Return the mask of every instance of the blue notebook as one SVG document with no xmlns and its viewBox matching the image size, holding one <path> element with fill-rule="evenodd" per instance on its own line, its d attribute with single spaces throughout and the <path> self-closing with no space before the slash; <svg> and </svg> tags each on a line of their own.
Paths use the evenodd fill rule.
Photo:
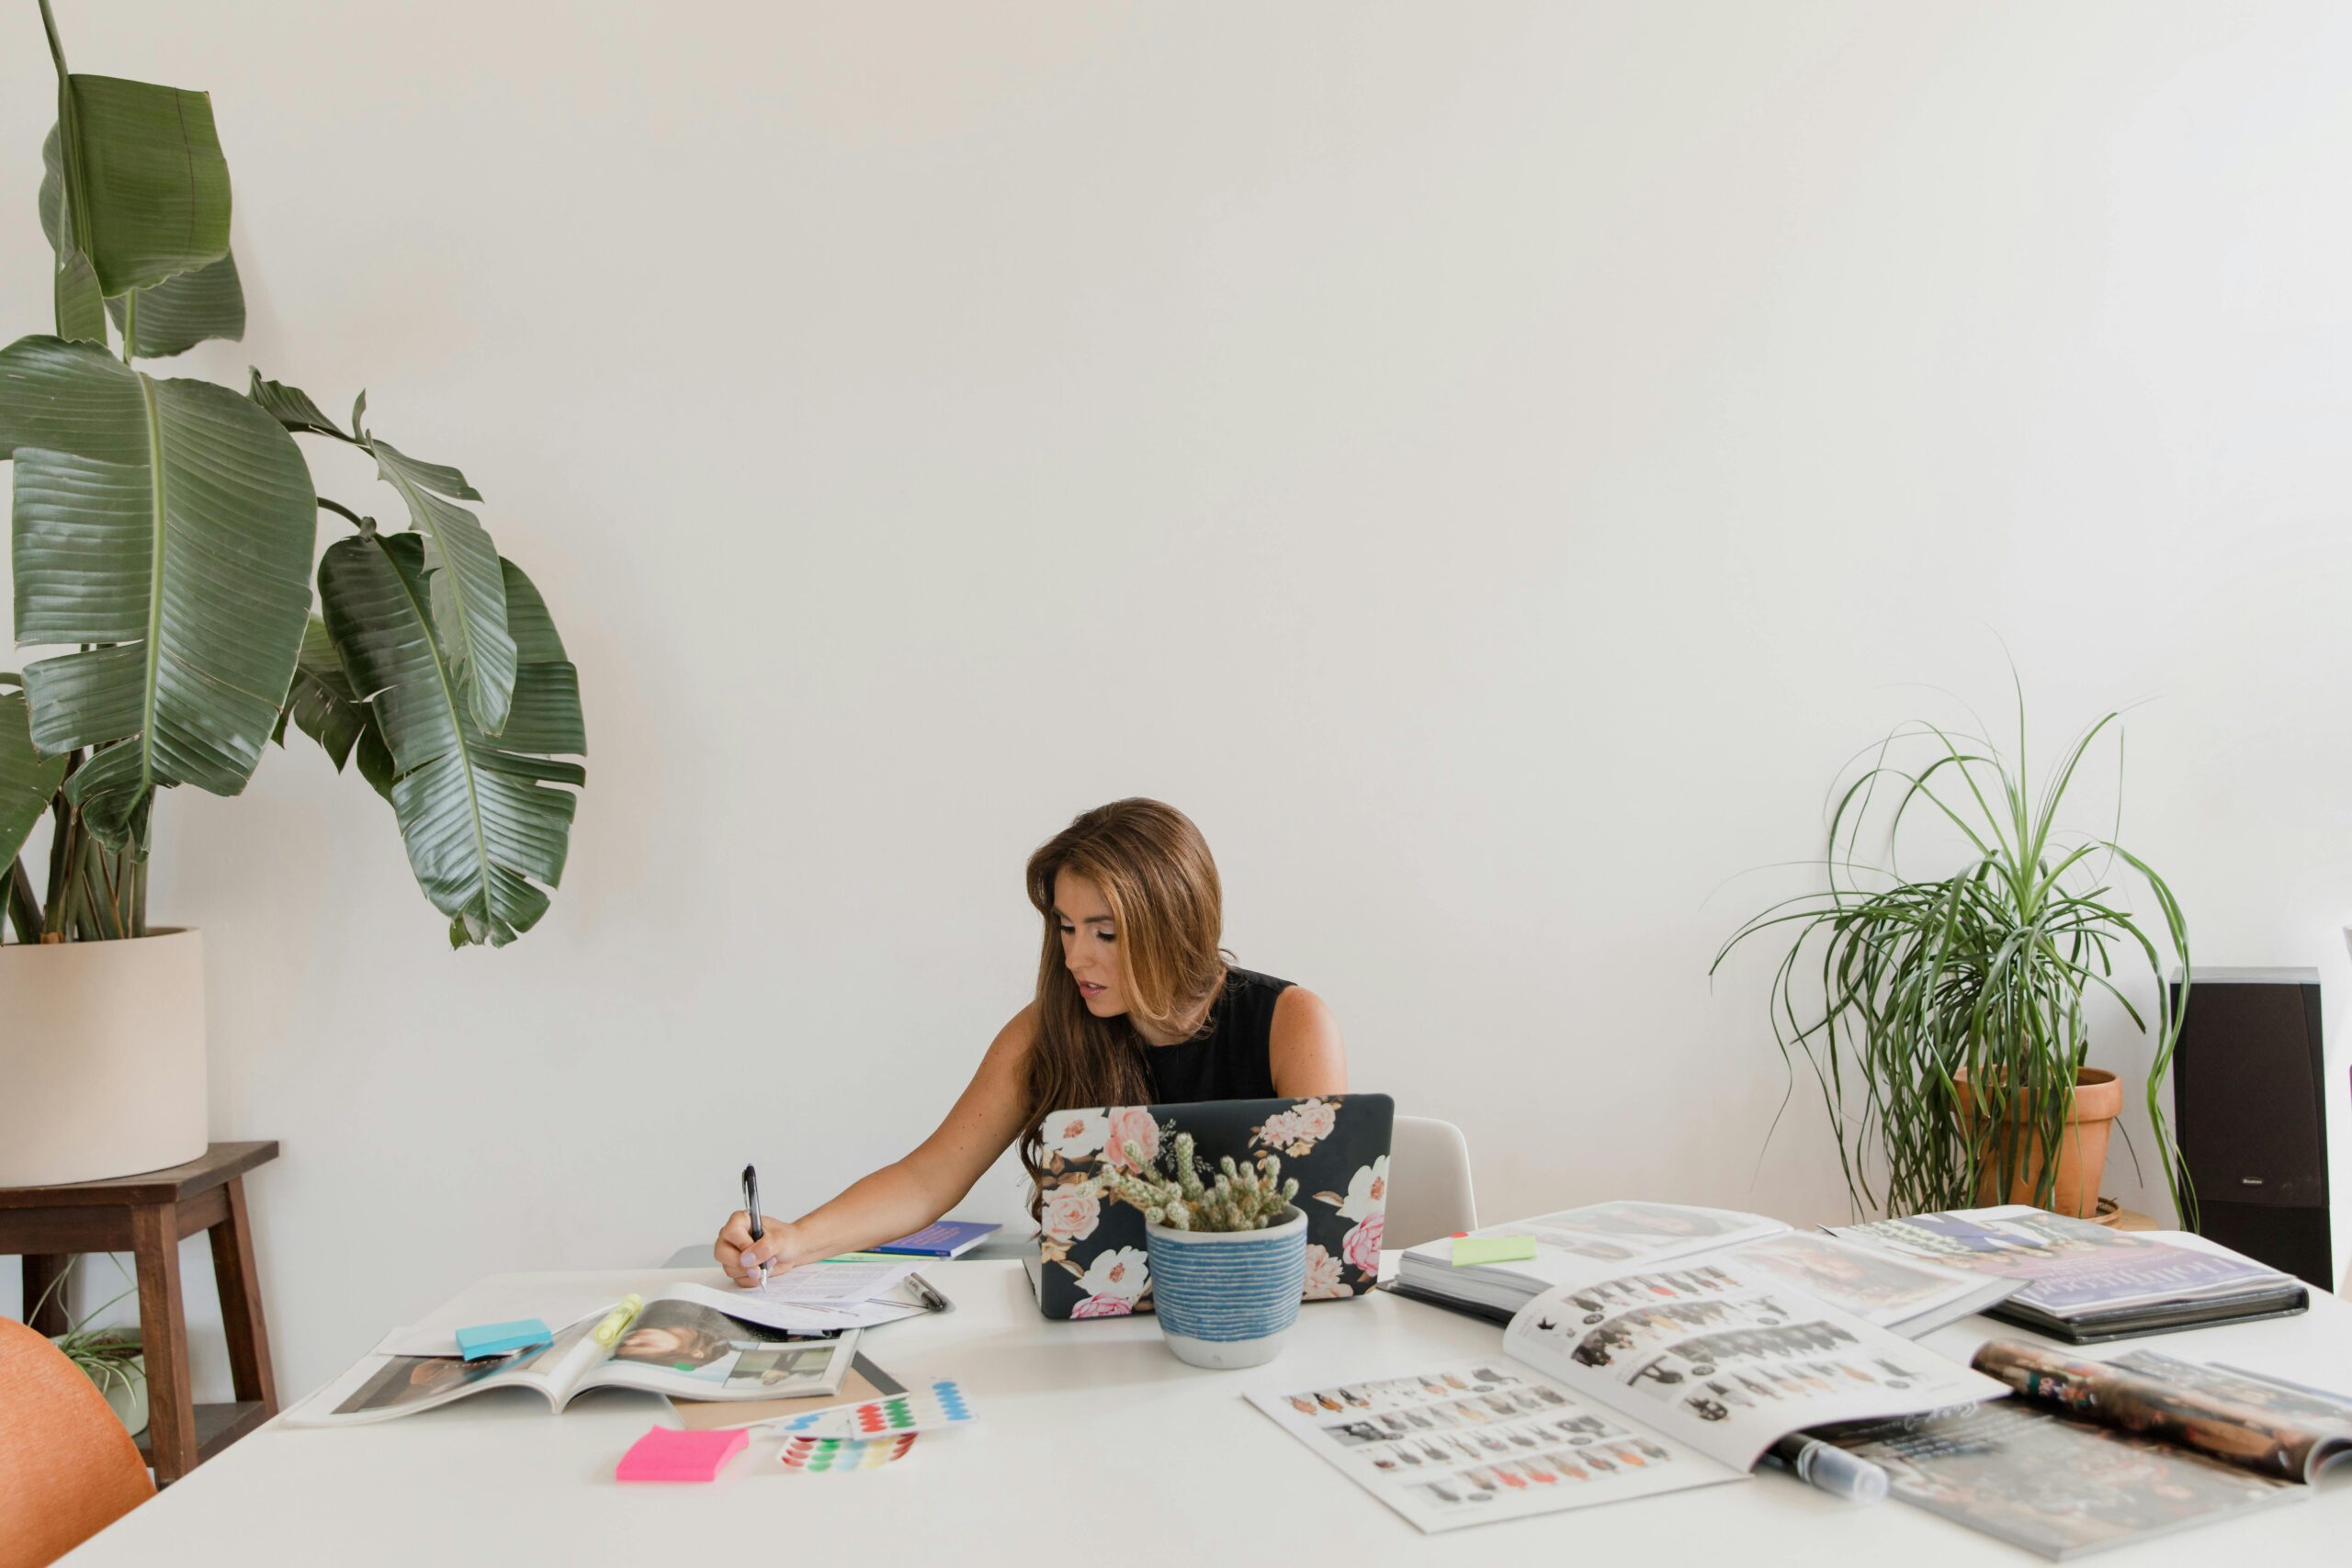
<svg viewBox="0 0 2352 1568">
<path fill-rule="evenodd" d="M 1000 1224 L 943 1220 L 913 1234 L 870 1248 L 871 1252 L 951 1259 L 976 1246 L 1000 1228 Z"/>
</svg>

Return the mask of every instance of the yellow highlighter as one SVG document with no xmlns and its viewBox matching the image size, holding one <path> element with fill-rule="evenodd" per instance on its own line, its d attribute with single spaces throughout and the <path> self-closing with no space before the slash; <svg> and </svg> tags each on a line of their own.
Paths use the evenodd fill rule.
<svg viewBox="0 0 2352 1568">
<path fill-rule="evenodd" d="M 641 1296 L 631 1292 L 598 1325 L 592 1336 L 596 1342 L 607 1346 L 615 1345 L 644 1305 Z"/>
</svg>

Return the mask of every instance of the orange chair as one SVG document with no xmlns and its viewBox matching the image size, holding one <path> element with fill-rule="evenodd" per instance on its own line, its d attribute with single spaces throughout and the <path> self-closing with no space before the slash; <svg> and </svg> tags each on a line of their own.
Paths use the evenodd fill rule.
<svg viewBox="0 0 2352 1568">
<path fill-rule="evenodd" d="M 92 1382 L 47 1338 L 19 1322 L 0 1319 L 0 1568 L 42 1568 L 153 1495 L 153 1485 L 135 1444 Z"/>
</svg>

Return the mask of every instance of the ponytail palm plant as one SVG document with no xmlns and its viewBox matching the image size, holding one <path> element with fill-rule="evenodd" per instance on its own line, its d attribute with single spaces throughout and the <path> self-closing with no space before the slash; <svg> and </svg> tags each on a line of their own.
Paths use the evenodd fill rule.
<svg viewBox="0 0 2352 1568">
<path fill-rule="evenodd" d="M 0 867 L 7 868 L 7 923 L 23 942 L 141 935 L 156 792 L 180 784 L 236 795 L 289 722 L 389 801 L 421 889 L 448 920 L 452 945 L 509 942 L 538 920 L 562 872 L 586 742 L 575 673 L 541 596 L 465 504 L 482 499 L 457 468 L 411 457 L 368 428 L 364 391 L 341 426 L 303 392 L 254 373 L 243 393 L 198 379 L 154 378 L 138 364 L 243 333 L 244 302 L 230 244 L 230 180 L 206 94 L 69 72 L 48 0 L 39 0 L 57 80 L 58 119 L 46 143 L 39 214 L 53 252 L 52 331 L 0 348 L 0 459 L 11 460 L 15 640 L 62 650 L 0 677 Z M 296 434 L 364 451 L 406 512 L 407 530 L 387 533 L 360 510 L 317 494 Z M 53 826 L 46 883 L 37 886 L 20 854 L 44 815 Z M 352 530 L 329 546 L 311 571 L 322 511 Z"/>
<path fill-rule="evenodd" d="M 2015 762 L 1987 743 L 1920 722 L 1895 729 L 1839 797 L 1831 820 L 1820 890 L 1773 905 L 1739 928 L 1718 953 L 1711 975 L 1743 943 L 1770 937 L 1785 942 L 1768 998 L 1773 1035 L 1785 1059 L 1808 1058 L 1836 1131 L 1842 1171 L 1855 1210 L 1905 1213 L 1967 1207 L 2029 1178 L 2041 1207 L 2052 1207 L 2061 1142 L 2089 1049 L 2089 1001 L 2105 995 L 2144 1034 L 2150 1022 L 2120 982 L 2143 968 L 2154 990 L 2154 1059 L 2143 1088 L 2158 1153 L 2185 1224 L 2194 1225 L 2195 1206 L 2159 1098 L 2188 998 L 2165 987 L 2157 931 L 2186 970 L 2189 947 L 2181 909 L 2161 875 L 2111 838 L 2067 832 L 2057 821 L 2062 802 L 2094 741 L 2120 717 L 2109 712 L 2076 736 L 2038 796 L 2027 784 L 2022 694 Z M 1945 874 L 1921 879 L 1898 870 L 1898 849 L 1931 822 L 1960 850 Z M 2157 919 L 2146 924 L 2119 897 L 2118 873 L 2150 894 Z"/>
</svg>

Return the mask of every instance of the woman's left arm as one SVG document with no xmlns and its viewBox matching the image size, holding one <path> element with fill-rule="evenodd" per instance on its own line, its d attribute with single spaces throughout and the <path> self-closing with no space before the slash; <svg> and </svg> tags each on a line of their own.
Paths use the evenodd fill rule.
<svg viewBox="0 0 2352 1568">
<path fill-rule="evenodd" d="M 1269 1040 L 1269 1063 L 1276 1095 L 1287 1100 L 1345 1093 L 1348 1086 L 1346 1054 L 1338 1025 L 1329 1009 L 1317 995 L 1294 985 L 1283 989 L 1277 998 Z"/>
</svg>

